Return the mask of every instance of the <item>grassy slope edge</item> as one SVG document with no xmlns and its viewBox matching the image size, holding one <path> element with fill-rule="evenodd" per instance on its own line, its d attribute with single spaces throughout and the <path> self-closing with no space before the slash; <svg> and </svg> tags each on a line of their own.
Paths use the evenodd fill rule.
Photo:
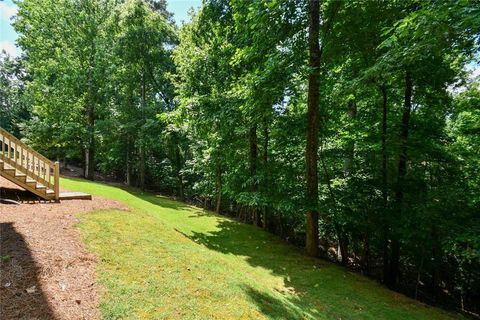
<svg viewBox="0 0 480 320">
<path fill-rule="evenodd" d="M 112 210 L 80 215 L 81 222 L 79 228 L 88 248 L 99 256 L 98 273 L 99 280 L 104 289 L 100 307 L 104 319 L 350 319 L 452 319 L 461 317 L 420 303 L 388 290 L 375 282 L 338 266 L 321 260 L 308 258 L 298 249 L 259 229 L 160 196 L 81 180 L 62 179 L 62 187 L 71 190 L 85 192 L 126 203 L 131 210 L 127 212 Z"/>
</svg>

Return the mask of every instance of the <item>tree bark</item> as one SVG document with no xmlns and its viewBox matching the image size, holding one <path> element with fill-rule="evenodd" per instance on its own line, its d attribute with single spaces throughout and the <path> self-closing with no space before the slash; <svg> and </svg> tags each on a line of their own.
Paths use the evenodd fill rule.
<svg viewBox="0 0 480 320">
<path fill-rule="evenodd" d="M 344 174 L 347 178 L 351 173 L 353 164 L 355 147 L 355 141 L 352 140 L 348 142 L 346 149 L 346 155 L 344 159 Z M 350 122 L 354 122 L 356 117 L 357 111 L 357 107 L 355 101 L 354 102 L 353 100 L 348 102 L 347 111 L 347 117 L 349 121 Z"/>
<path fill-rule="evenodd" d="M 216 213 L 220 213 L 222 197 L 222 175 L 221 168 L 219 164 L 217 164 L 216 169 L 216 191 L 217 195 L 216 204 Z"/>
<path fill-rule="evenodd" d="M 268 122 L 265 118 L 264 121 L 264 130 L 263 153 L 263 165 L 265 173 L 264 184 L 263 182 L 263 187 L 265 194 L 269 191 L 270 178 L 268 170 L 268 157 L 269 135 L 269 129 Z M 267 204 L 263 208 L 263 217 L 262 221 L 263 227 L 264 229 L 268 229 L 268 223 L 269 209 Z"/>
<path fill-rule="evenodd" d="M 365 235 L 363 247 L 364 245 L 362 259 L 362 268 L 363 274 L 368 275 L 370 274 L 370 238 L 369 234 L 370 234 L 367 230 L 367 232 Z"/>
<path fill-rule="evenodd" d="M 257 169 L 258 146 L 257 131 L 257 126 L 255 123 L 250 129 L 249 135 L 250 151 L 249 155 L 250 169 L 250 176 L 252 180 L 252 185 L 251 189 L 252 193 L 258 193 Z M 256 205 L 251 208 L 252 212 L 252 218 L 254 226 L 260 226 L 261 224 L 257 206 Z"/>
<path fill-rule="evenodd" d="M 396 222 L 400 221 L 403 214 L 404 196 L 404 187 L 407 170 L 407 160 L 408 162 L 407 154 L 409 131 L 411 113 L 412 103 L 412 96 L 413 86 L 410 72 L 406 70 L 405 77 L 405 95 L 404 108 L 402 118 L 400 137 L 401 147 L 399 156 L 397 184 L 395 197 L 397 208 L 397 213 Z M 388 281 L 387 285 L 391 287 L 395 287 L 398 279 L 399 271 L 400 249 L 400 241 L 398 232 L 393 232 L 392 237 L 390 267 Z"/>
<path fill-rule="evenodd" d="M 95 67 L 95 63 L 96 49 L 94 39 L 96 36 L 96 29 L 94 35 L 90 43 L 90 54 L 88 60 L 88 88 L 88 98 L 85 110 L 87 133 L 87 145 L 85 151 L 85 168 L 84 175 L 86 179 L 94 181 L 95 159 L 95 138 L 94 134 L 95 118 L 95 104 L 97 92 L 93 71 Z"/>
<path fill-rule="evenodd" d="M 432 257 L 431 281 L 430 285 L 431 289 L 432 297 L 435 302 L 437 298 L 438 284 L 440 278 L 440 272 L 441 260 L 439 256 L 440 251 L 438 247 L 439 242 L 438 235 L 437 227 L 434 223 L 432 226 L 432 243 L 433 243 L 431 255 Z"/>
<path fill-rule="evenodd" d="M 319 233 L 318 224 L 319 215 L 318 210 L 318 184 L 317 161 L 318 139 L 319 111 L 319 88 L 320 66 L 320 54 L 321 56 L 319 41 L 320 17 L 319 1 L 315 0 L 309 0 L 309 65 L 311 69 L 308 81 L 308 94 L 307 129 L 306 162 L 306 185 L 307 183 L 306 198 L 308 207 L 306 218 L 306 251 L 309 256 L 318 256 Z"/>
<path fill-rule="evenodd" d="M 385 84 L 381 84 L 380 88 L 382 95 L 382 123 L 381 146 L 382 168 L 382 196 L 384 209 L 386 209 L 387 203 L 387 155 L 386 150 L 387 128 L 387 90 Z"/>
<path fill-rule="evenodd" d="M 131 139 L 127 138 L 126 158 L 126 184 L 129 186 L 131 186 L 131 172 L 130 147 L 130 140 Z"/>
<path fill-rule="evenodd" d="M 338 249 L 337 254 L 337 258 L 344 265 L 348 264 L 348 240 L 342 227 L 341 226 L 337 226 Z M 344 176 L 348 177 L 352 174 L 352 170 L 354 158 L 355 146 L 355 141 L 352 140 L 348 142 L 345 152 L 346 154 L 344 160 Z M 348 102 L 347 111 L 347 116 L 350 123 L 352 124 L 355 120 L 357 112 L 357 107 L 355 102 L 356 101 L 352 100 Z"/>
<path fill-rule="evenodd" d="M 85 170 L 84 175 L 86 179 L 94 181 L 95 157 L 95 149 L 94 128 L 95 116 L 94 107 L 91 101 L 86 108 L 87 132 L 87 145 L 85 151 Z"/>
<path fill-rule="evenodd" d="M 389 223 L 387 215 L 387 203 L 388 199 L 387 180 L 388 176 L 387 167 L 386 138 L 387 140 L 387 107 L 388 99 L 386 86 L 387 85 L 383 84 L 379 86 L 382 96 L 382 118 L 381 141 L 382 174 L 382 188 L 383 216 L 383 282 L 386 283 L 387 281 L 389 270 Z"/>
<path fill-rule="evenodd" d="M 140 159 L 139 160 L 139 176 L 140 188 L 143 192 L 145 189 L 145 149 L 143 145 L 143 141 L 141 141 L 141 144 L 139 148 Z"/>
<path fill-rule="evenodd" d="M 145 144 L 143 132 L 142 134 L 141 132 L 141 138 L 139 150 L 140 156 L 139 170 L 140 186 L 141 190 L 144 191 L 145 189 L 145 149 L 144 142 Z M 142 123 L 143 125 L 141 129 L 143 131 L 146 120 L 145 112 L 146 104 L 146 89 L 145 74 L 145 70 L 143 70 L 142 75 L 141 93 L 142 103 Z"/>
<path fill-rule="evenodd" d="M 340 255 L 340 261 L 342 265 L 347 265 L 348 263 L 348 242 L 343 231 L 339 228 L 337 232 L 338 240 L 338 247 Z"/>
<path fill-rule="evenodd" d="M 175 163 L 177 179 L 177 183 L 178 193 L 181 200 L 181 201 L 185 201 L 184 187 L 183 183 L 183 179 L 181 171 L 182 167 L 182 159 L 180 151 L 180 143 L 178 135 L 175 132 L 174 136 L 175 150 Z"/>
</svg>

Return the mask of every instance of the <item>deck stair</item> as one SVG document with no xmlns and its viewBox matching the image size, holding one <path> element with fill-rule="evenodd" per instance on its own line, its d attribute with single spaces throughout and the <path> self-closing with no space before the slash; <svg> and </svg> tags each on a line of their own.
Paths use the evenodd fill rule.
<svg viewBox="0 0 480 320">
<path fill-rule="evenodd" d="M 2 128 L 0 126 L 0 175 L 15 184 L 26 190 L 31 192 L 45 200 L 54 200 L 58 201 L 60 199 L 59 184 L 59 163 L 51 161 L 24 143 Z"/>
</svg>

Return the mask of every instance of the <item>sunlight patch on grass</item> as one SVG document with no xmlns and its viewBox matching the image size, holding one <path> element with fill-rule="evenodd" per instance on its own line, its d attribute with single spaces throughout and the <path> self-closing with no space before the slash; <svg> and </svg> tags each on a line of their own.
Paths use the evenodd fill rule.
<svg viewBox="0 0 480 320">
<path fill-rule="evenodd" d="M 426 306 L 386 289 L 373 281 L 327 262 L 306 257 L 299 249 L 284 243 L 278 238 L 259 229 L 162 197 L 129 189 L 72 179 L 62 179 L 62 187 L 124 202 L 129 206 L 130 211 L 103 211 L 80 215 L 81 222 L 79 228 L 89 249 L 99 257 L 98 272 L 100 284 L 105 288 L 100 306 L 104 319 L 341 319 L 453 319 L 459 317 L 438 309 Z"/>
</svg>

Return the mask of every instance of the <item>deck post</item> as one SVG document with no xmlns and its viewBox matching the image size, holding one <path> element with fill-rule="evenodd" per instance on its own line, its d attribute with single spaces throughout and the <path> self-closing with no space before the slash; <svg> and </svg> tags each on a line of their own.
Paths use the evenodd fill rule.
<svg viewBox="0 0 480 320">
<path fill-rule="evenodd" d="M 54 164 L 54 183 L 55 201 L 58 202 L 59 202 L 59 184 L 60 170 L 60 166 L 58 161 L 57 160 Z"/>
</svg>

